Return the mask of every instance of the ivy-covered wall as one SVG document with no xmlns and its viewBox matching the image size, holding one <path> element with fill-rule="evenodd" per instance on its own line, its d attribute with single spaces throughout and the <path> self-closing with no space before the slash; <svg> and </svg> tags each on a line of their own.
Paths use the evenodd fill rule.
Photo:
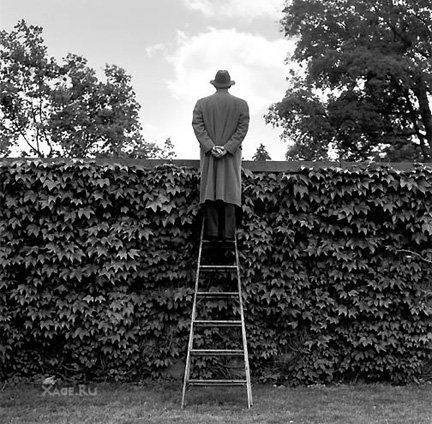
<svg viewBox="0 0 432 424">
<path fill-rule="evenodd" d="M 198 170 L 170 165 L 147 169 L 139 166 L 62 160 L 54 163 L 0 161 L 0 378 L 44 373 L 77 374 L 92 378 L 138 378 L 158 375 L 174 363 L 182 363 L 186 352 L 199 231 Z M 406 382 L 428 374 L 432 352 L 431 266 L 419 257 L 432 258 L 432 170 L 419 166 L 403 171 L 377 166 L 345 168 L 300 169 L 294 172 L 243 172 L 243 225 L 239 235 L 250 360 L 253 377 L 286 379 L 293 384 L 357 380 Z M 229 310 L 229 305 L 220 301 L 214 305 L 219 311 Z"/>
</svg>

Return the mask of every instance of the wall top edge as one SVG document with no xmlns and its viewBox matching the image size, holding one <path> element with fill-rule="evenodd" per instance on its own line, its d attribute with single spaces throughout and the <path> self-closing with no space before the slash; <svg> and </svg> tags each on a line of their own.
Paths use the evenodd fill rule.
<svg viewBox="0 0 432 424">
<path fill-rule="evenodd" d="M 386 166 L 394 169 L 405 170 L 413 169 L 417 166 L 422 165 L 432 168 L 432 162 L 424 163 L 402 162 L 349 162 L 345 161 L 341 162 L 331 161 L 243 161 L 241 166 L 254 172 L 277 172 L 296 171 L 303 167 L 310 168 L 338 167 L 347 169 L 359 166 Z M 0 163 L 11 163 L 33 161 L 38 161 L 44 163 L 67 162 L 94 162 L 100 164 L 119 164 L 129 166 L 138 166 L 146 168 L 153 168 L 157 166 L 168 164 L 178 166 L 183 166 L 195 168 L 199 168 L 200 164 L 200 160 L 178 159 L 169 160 L 161 159 L 143 159 L 121 158 L 76 159 L 64 158 L 1 158 Z"/>
</svg>

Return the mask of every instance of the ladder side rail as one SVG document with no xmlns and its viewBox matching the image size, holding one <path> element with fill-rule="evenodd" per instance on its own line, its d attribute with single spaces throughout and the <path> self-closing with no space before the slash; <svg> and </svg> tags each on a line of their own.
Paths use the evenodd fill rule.
<svg viewBox="0 0 432 424">
<path fill-rule="evenodd" d="M 202 244 L 204 229 L 204 219 L 203 219 L 201 228 L 199 249 L 197 266 L 195 282 L 195 287 L 193 299 L 193 303 L 191 317 L 190 329 L 188 345 L 184 378 L 182 396 L 181 408 L 184 408 L 185 404 L 185 399 L 187 386 L 190 375 L 191 359 L 191 353 L 190 353 L 193 348 L 194 329 L 193 323 L 196 318 L 196 312 L 197 294 L 199 286 L 200 269 L 202 250 Z"/>
<path fill-rule="evenodd" d="M 241 318 L 242 337 L 244 357 L 245 372 L 247 393 L 248 403 L 248 409 L 253 405 L 253 401 L 251 385 L 250 374 L 250 369 L 249 365 L 247 343 L 246 332 L 243 303 L 240 273 L 240 268 L 238 250 L 237 237 L 235 237 L 235 252 L 237 272 L 237 278 L 239 298 L 239 303 Z"/>
</svg>

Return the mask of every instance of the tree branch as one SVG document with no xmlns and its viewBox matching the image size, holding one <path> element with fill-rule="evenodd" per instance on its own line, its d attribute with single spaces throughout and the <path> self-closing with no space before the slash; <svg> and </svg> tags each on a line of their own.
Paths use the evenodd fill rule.
<svg viewBox="0 0 432 424">
<path fill-rule="evenodd" d="M 51 141 L 50 141 L 45 129 L 45 125 L 42 124 L 42 117 L 47 120 L 48 120 L 48 118 L 44 112 L 42 106 L 42 98 L 40 98 L 39 107 L 39 113 L 41 117 L 41 122 L 42 130 L 44 137 L 45 142 L 47 143 L 50 150 L 48 154 L 48 158 L 49 156 L 50 158 L 53 151 L 53 147 Z"/>
<path fill-rule="evenodd" d="M 425 137 L 421 134 L 417 121 L 417 115 L 411 102 L 411 100 L 409 96 L 409 91 L 407 88 L 404 92 L 405 98 L 406 98 L 409 112 L 410 119 L 413 125 L 414 129 L 415 132 L 419 140 L 421 149 L 423 156 L 424 160 L 428 160 L 429 159 L 429 155 L 426 148 L 425 143 Z"/>
<path fill-rule="evenodd" d="M 427 141 L 429 147 L 427 155 L 429 159 L 430 157 L 432 146 L 432 113 L 430 107 L 428 96 L 427 85 L 424 80 L 421 74 L 416 78 L 415 85 L 413 91 L 418 100 L 419 108 L 419 112 L 425 131 L 425 138 Z"/>
<path fill-rule="evenodd" d="M 413 255 L 418 257 L 423 261 L 427 263 L 432 264 L 432 260 L 427 259 L 420 254 L 416 252 L 410 250 L 404 249 L 397 249 L 396 252 L 403 253 L 407 253 L 411 255 Z"/>
<path fill-rule="evenodd" d="M 37 149 L 29 143 L 29 142 L 24 135 L 20 129 L 20 134 L 22 135 L 26 142 L 32 149 L 32 150 L 36 152 L 39 157 L 43 157 L 43 155 L 40 150 L 39 141 L 39 130 L 37 125 L 36 114 L 34 110 L 32 101 L 27 98 L 23 99 L 28 103 L 30 111 L 30 113 L 32 116 L 34 125 L 36 129 L 36 137 Z M 23 82 L 23 85 L 25 89 L 24 92 L 26 94 L 31 91 L 29 86 L 26 80 L 24 78 Z"/>
<path fill-rule="evenodd" d="M 40 157 L 42 157 L 39 151 L 33 146 L 31 144 L 27 139 L 27 138 L 21 128 L 16 124 L 15 123 L 16 128 L 20 134 L 23 138 L 24 140 L 33 151 Z"/>
</svg>

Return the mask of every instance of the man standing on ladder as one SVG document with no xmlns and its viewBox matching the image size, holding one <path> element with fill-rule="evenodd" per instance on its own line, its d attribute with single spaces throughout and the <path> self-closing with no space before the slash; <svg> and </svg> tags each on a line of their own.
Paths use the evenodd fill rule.
<svg viewBox="0 0 432 424">
<path fill-rule="evenodd" d="M 248 408 L 253 404 L 241 286 L 238 248 L 235 233 L 237 224 L 236 217 L 241 205 L 241 144 L 247 132 L 249 123 L 249 112 L 247 102 L 228 93 L 228 89 L 234 84 L 227 70 L 219 70 L 216 74 L 215 79 L 209 82 L 217 89 L 214 94 L 198 100 L 194 108 L 192 125 L 201 148 L 201 163 L 200 205 L 204 205 L 203 231 L 201 233 L 191 319 L 191 323 L 182 394 L 182 409 L 186 403 L 186 389 L 192 386 L 245 386 L 247 391 Z M 199 358 L 205 356 L 244 357 L 245 378 L 201 378 L 191 377 L 192 357 Z M 200 327 L 227 328 L 241 328 L 242 348 L 208 347 L 194 344 L 195 331 Z M 201 316 L 197 308 L 197 302 L 204 303 L 213 299 L 226 299 L 230 301 L 238 302 L 238 309 L 240 313 L 240 320 L 236 316 L 224 319 Z M 214 244 L 219 245 L 221 252 L 228 246 L 235 250 L 235 264 L 205 263 L 202 256 L 203 244 L 207 246 Z M 220 272 L 225 280 L 230 273 L 235 272 L 237 283 L 237 292 L 230 283 L 229 291 L 213 288 L 200 288 L 201 277 L 208 273 Z M 213 243 L 219 240 L 233 242 L 231 243 Z"/>
<path fill-rule="evenodd" d="M 231 95 L 227 90 L 235 84 L 227 70 L 219 70 L 216 74 L 215 79 L 209 82 L 217 89 L 215 93 L 197 101 L 193 113 L 193 119 L 192 123 L 195 134 L 200 144 L 200 168 L 201 172 L 200 193 L 200 204 L 204 206 L 204 238 L 211 240 L 234 240 L 241 203 L 241 166 L 242 152 L 241 144 L 247 133 L 249 124 L 249 111 L 248 104 L 242 99 Z"/>
</svg>

